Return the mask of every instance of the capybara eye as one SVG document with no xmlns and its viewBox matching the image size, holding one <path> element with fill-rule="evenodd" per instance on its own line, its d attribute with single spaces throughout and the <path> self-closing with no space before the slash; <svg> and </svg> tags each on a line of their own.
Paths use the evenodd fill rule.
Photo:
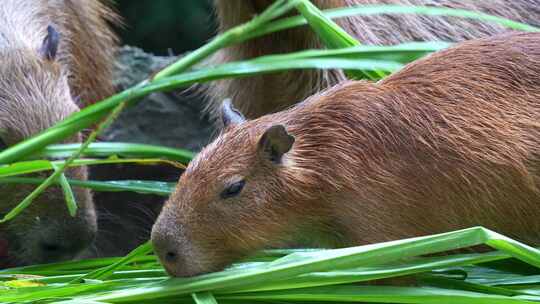
<svg viewBox="0 0 540 304">
<path fill-rule="evenodd" d="M 240 193 L 243 189 L 245 185 L 245 181 L 243 180 L 232 184 L 225 189 L 220 195 L 222 199 L 225 199 L 234 197 L 240 194 Z"/>
</svg>

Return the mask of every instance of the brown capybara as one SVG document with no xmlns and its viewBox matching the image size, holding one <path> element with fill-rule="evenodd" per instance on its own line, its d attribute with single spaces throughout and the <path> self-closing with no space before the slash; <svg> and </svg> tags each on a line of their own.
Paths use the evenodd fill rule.
<svg viewBox="0 0 540 304">
<path fill-rule="evenodd" d="M 95 0 L 86 1 L 70 0 L 55 1 L 37 0 L 2 0 L 0 7 L 0 112 L 0 150 L 34 135 L 62 120 L 79 109 L 78 100 L 81 104 L 96 101 L 112 93 L 111 73 L 116 41 L 108 23 L 116 20 L 115 14 L 103 2 Z M 50 262 L 71 258 L 91 243 L 96 233 L 96 216 L 89 190 L 74 188 L 79 209 L 75 218 L 68 214 L 62 191 L 59 187 L 51 187 L 35 200 L 31 206 L 11 222 L 0 225 L 0 267 Z M 0 215 L 5 215 L 36 187 L 34 186 L 0 184 Z M 74 168 L 66 171 L 67 178 L 86 180 L 87 168 Z M 78 134 L 69 141 L 81 141 Z"/>
<path fill-rule="evenodd" d="M 208 101 L 207 107 L 211 113 L 218 114 L 222 100 L 226 98 L 232 98 L 234 105 L 249 118 L 254 118 L 288 108 L 292 105 L 325 88 L 345 80 L 345 75 L 341 71 L 301 70 L 280 73 L 214 82 L 204 87 Z M 459 41 L 487 36 L 504 32 L 505 28 L 493 23 L 473 21 L 459 18 L 436 16 L 404 15 L 372 15 L 337 19 L 337 23 L 362 43 L 379 45 L 396 44 L 401 42 L 441 40 L 446 41 Z M 488 1 L 470 0 L 311 0 L 314 4 L 323 9 L 360 5 L 394 4 L 405 5 L 419 5 L 456 8 L 482 12 L 534 25 L 540 25 L 540 0 L 492 0 Z M 321 48 L 322 44 L 312 30 L 306 27 L 279 32 L 221 50 L 210 61 L 215 64 L 248 59 L 263 55 L 284 53 L 313 48 Z M 221 32 L 248 21 L 255 15 L 266 9 L 274 0 L 214 0 Z"/>
<path fill-rule="evenodd" d="M 221 269 L 230 263 L 263 248 L 313 246 L 332 247 L 351 246 L 431 234 L 480 225 L 533 245 L 540 245 L 540 188 L 540 33 L 515 33 L 465 42 L 412 63 L 380 82 L 347 81 L 312 97 L 288 110 L 247 121 L 226 102 L 222 108 L 225 130 L 192 161 L 153 227 L 152 240 L 157 254 L 170 274 L 176 276 L 189 276 Z"/>
</svg>

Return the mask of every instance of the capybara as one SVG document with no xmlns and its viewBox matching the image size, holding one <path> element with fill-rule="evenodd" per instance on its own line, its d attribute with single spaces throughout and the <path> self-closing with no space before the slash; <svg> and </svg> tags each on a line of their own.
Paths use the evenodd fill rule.
<svg viewBox="0 0 540 304">
<path fill-rule="evenodd" d="M 78 110 L 81 105 L 97 101 L 113 92 L 111 77 L 113 60 L 117 40 L 108 24 L 118 19 L 106 3 L 96 0 L 66 0 L 58 1 L 36 0 L 2 0 L 0 7 L 0 111 L 0 150 L 32 136 L 55 124 Z M 96 231 L 96 216 L 91 196 L 87 189 L 73 188 L 79 208 L 75 217 L 69 217 L 62 190 L 58 187 L 51 187 L 35 200 L 32 205 L 12 221 L 0 225 L 0 267 L 50 262 L 71 258 L 93 242 Z M 0 215 L 6 214 L 33 190 L 35 186 L 1 184 L 0 189 Z M 68 178 L 83 180 L 87 178 L 87 168 L 70 168 L 65 172 Z M 77 135 L 67 141 L 81 142 L 81 136 Z"/>
<path fill-rule="evenodd" d="M 221 103 L 225 98 L 232 98 L 234 105 L 249 118 L 254 118 L 288 108 L 292 105 L 321 90 L 344 80 L 345 76 L 342 71 L 332 70 L 297 70 L 286 72 L 213 82 L 204 86 L 208 102 L 207 106 L 210 112 L 218 116 Z M 410 15 L 381 15 L 359 16 L 339 19 L 335 21 L 350 34 L 364 44 L 375 45 L 397 44 L 402 42 L 439 40 L 453 42 L 483 37 L 504 32 L 506 29 L 494 23 L 474 21 L 453 17 Z M 312 0 L 313 4 L 322 9 L 336 8 L 357 5 L 398 4 L 456 8 L 482 12 L 534 25 L 540 25 L 540 0 L 492 0 L 488 1 L 468 0 Z M 210 61 L 215 64 L 248 59 L 263 55 L 284 53 L 324 47 L 316 35 L 308 26 L 275 33 L 221 50 Z M 214 0 L 220 32 L 246 22 L 269 6 L 273 0 Z"/>
<path fill-rule="evenodd" d="M 379 82 L 347 81 L 311 97 L 290 109 L 248 121 L 226 101 L 222 109 L 225 129 L 213 142 L 201 151 L 188 167 L 153 228 L 152 239 L 156 252 L 170 275 L 189 276 L 221 269 L 232 262 L 263 248 L 288 247 L 332 247 L 351 246 L 431 234 L 480 225 L 533 245 L 540 244 L 540 141 L 540 33 L 514 33 L 465 42 L 417 61 Z"/>
</svg>

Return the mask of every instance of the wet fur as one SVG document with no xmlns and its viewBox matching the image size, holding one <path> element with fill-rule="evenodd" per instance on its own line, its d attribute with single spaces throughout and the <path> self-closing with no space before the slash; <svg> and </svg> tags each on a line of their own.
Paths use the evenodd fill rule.
<svg viewBox="0 0 540 304">
<path fill-rule="evenodd" d="M 418 61 L 380 82 L 346 81 L 311 97 L 291 109 L 229 127 L 190 164 L 153 228 L 154 245 L 161 259 L 167 250 L 178 250 L 180 262 L 173 264 L 162 262 L 173 276 L 187 276 L 218 270 L 238 259 L 263 248 L 301 246 L 350 246 L 430 234 L 481 225 L 533 245 L 540 245 L 540 215 L 540 99 L 540 33 L 506 35 L 466 42 Z M 296 141 L 279 166 L 261 156 L 258 143 L 263 133 L 274 125 L 283 125 Z M 237 198 L 224 200 L 218 195 L 229 183 L 245 178 L 246 186 Z"/>
<path fill-rule="evenodd" d="M 208 99 L 208 110 L 216 115 L 224 98 L 232 98 L 236 107 L 240 109 L 248 118 L 255 118 L 270 113 L 283 110 L 317 92 L 344 80 L 344 74 L 340 71 L 291 71 L 289 72 L 214 82 L 205 88 Z M 380 16 L 375 15 L 344 18 L 336 21 L 348 32 L 364 44 L 384 45 L 410 41 L 430 41 L 434 40 L 459 41 L 487 36 L 505 31 L 502 27 L 491 23 L 469 21 L 464 19 L 407 15 L 388 15 Z M 540 0 L 492 0 L 488 1 L 468 0 L 317 0 L 312 2 L 322 9 L 356 5 L 389 4 L 438 6 L 474 10 L 523 22 L 533 25 L 539 25 L 540 15 Z M 263 55 L 284 53 L 313 48 L 321 48 L 321 43 L 309 28 L 303 27 L 273 34 L 230 47 L 219 52 L 212 60 L 213 64 L 243 60 Z M 248 21 L 267 7 L 272 0 L 215 0 L 215 4 L 221 32 Z"/>
<path fill-rule="evenodd" d="M 7 144 L 11 145 L 33 136 L 78 111 L 79 107 L 107 96 L 113 92 L 111 77 L 111 72 L 116 39 L 108 24 L 117 20 L 115 14 L 101 1 L 51 0 L 3 0 L 0 6 L 0 117 L 0 136 Z M 52 187 L 46 191 L 22 214 L 14 220 L 0 227 L 0 238 L 7 238 L 10 246 L 9 253 L 15 264 L 44 263 L 72 257 L 92 241 L 96 230 L 96 217 L 93 203 L 88 189 L 74 189 L 79 208 L 77 216 L 73 218 L 68 214 L 61 189 Z M 0 213 L 5 214 L 33 190 L 33 186 L 0 185 Z M 40 54 L 48 26 L 53 26 L 60 35 L 60 44 L 55 59 Z M 64 248 L 62 256 L 46 256 L 40 253 L 39 245 L 45 242 L 55 243 Z M 86 167 L 67 169 L 66 174 L 69 178 L 84 180 L 88 177 Z M 65 141 L 80 142 L 82 137 L 77 135 Z"/>
</svg>

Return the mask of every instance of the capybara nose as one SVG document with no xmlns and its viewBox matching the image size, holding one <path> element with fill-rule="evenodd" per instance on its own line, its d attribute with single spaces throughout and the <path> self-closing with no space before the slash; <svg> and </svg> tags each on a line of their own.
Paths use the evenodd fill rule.
<svg viewBox="0 0 540 304">
<path fill-rule="evenodd" d="M 152 233 L 152 242 L 155 253 L 168 273 L 172 276 L 179 276 L 179 269 L 183 269 L 183 259 L 175 245 L 174 239 L 169 237 L 163 234 L 157 233 L 156 234 L 154 229 L 154 233 Z"/>
<path fill-rule="evenodd" d="M 58 241 L 43 241 L 38 244 L 38 251 L 40 256 L 39 260 L 43 263 L 49 263 L 63 260 L 72 258 L 75 254 L 70 248 L 70 246 L 64 242 Z"/>
<path fill-rule="evenodd" d="M 44 241 L 40 243 L 39 247 L 44 256 L 51 257 L 58 255 L 61 255 L 63 251 L 64 252 L 66 251 L 64 247 L 61 243 L 57 242 L 54 242 Z"/>
<path fill-rule="evenodd" d="M 73 225 L 68 233 L 63 228 L 61 231 L 59 227 L 57 227 L 50 229 L 41 235 L 36 241 L 34 248 L 36 248 L 37 254 L 36 260 L 45 263 L 55 262 L 72 258 L 91 245 L 94 240 L 96 234 L 95 230 L 82 227 L 77 227 Z"/>
<path fill-rule="evenodd" d="M 171 229 L 171 225 L 164 225 L 158 220 L 152 230 L 151 239 L 155 253 L 158 257 L 162 265 L 170 276 L 181 277 L 191 276 L 197 274 L 191 270 L 192 266 L 189 262 L 189 243 L 182 232 L 182 229 Z"/>
<path fill-rule="evenodd" d="M 173 249 L 169 250 L 165 253 L 164 260 L 167 262 L 165 263 L 174 264 L 178 261 L 178 256 L 177 252 Z"/>
</svg>

